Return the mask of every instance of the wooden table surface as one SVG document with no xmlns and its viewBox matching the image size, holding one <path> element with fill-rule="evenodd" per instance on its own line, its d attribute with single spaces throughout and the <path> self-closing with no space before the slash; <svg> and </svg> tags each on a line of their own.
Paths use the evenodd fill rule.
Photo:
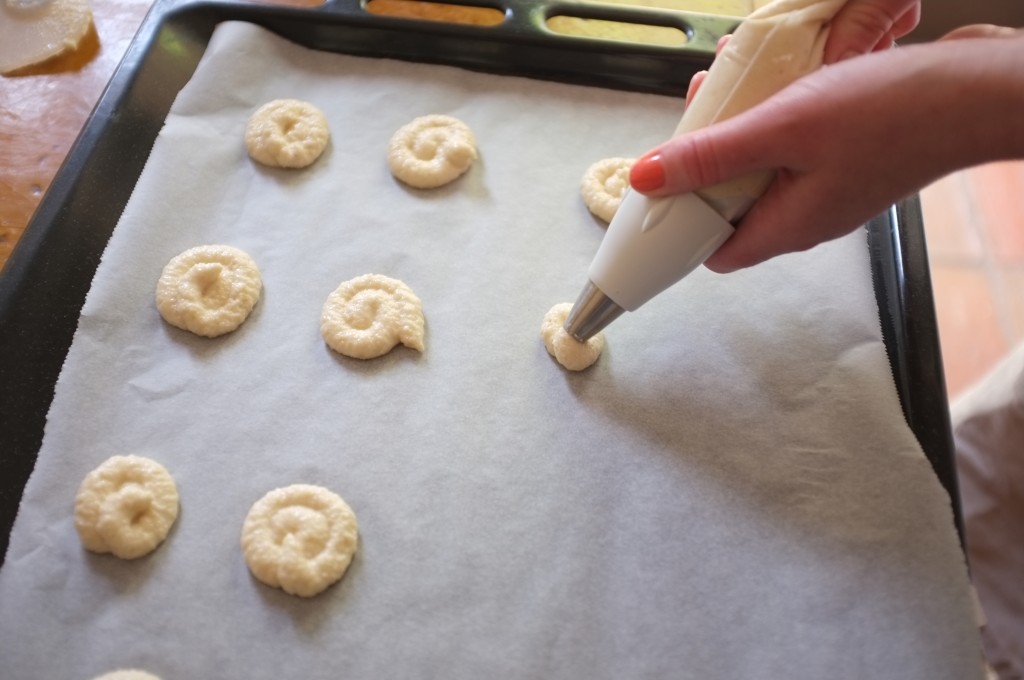
<svg viewBox="0 0 1024 680">
<path fill-rule="evenodd" d="M 5 264 L 11 252 L 103 90 L 150 6 L 149 0 L 93 0 L 94 26 L 76 50 L 39 65 L 21 70 L 17 76 L 0 78 L 0 268 Z"/>
</svg>

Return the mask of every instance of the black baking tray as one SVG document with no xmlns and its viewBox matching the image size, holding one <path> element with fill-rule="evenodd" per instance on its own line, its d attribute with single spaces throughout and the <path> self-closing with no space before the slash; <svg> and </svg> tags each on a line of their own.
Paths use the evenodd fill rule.
<svg viewBox="0 0 1024 680">
<path fill-rule="evenodd" d="M 88 290 L 102 254 L 126 204 L 177 93 L 191 77 L 217 24 L 233 20 L 252 22 L 306 47 L 341 53 L 449 65 L 479 71 L 674 96 L 683 94 L 693 73 L 710 65 L 718 38 L 736 28 L 737 18 L 560 1 L 503 0 L 492 3 L 452 0 L 446 3 L 497 9 L 505 15 L 501 25 L 485 27 L 372 15 L 359 0 L 336 0 L 312 9 L 223 2 L 156 0 L 0 276 L 0 556 L 4 555 L 22 492 L 42 443 L 46 414 Z M 868 223 L 873 277 L 884 339 L 904 414 L 951 499 L 958 532 L 963 535 L 942 364 L 919 203 L 912 197 Z M 677 28 L 688 36 L 685 46 L 669 47 L 565 36 L 547 30 L 546 19 L 558 15 Z"/>
</svg>

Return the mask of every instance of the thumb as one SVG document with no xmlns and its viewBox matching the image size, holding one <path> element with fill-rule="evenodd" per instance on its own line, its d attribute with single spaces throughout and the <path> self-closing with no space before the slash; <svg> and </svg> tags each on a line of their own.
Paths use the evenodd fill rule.
<svg viewBox="0 0 1024 680">
<path fill-rule="evenodd" d="M 1000 38 L 1015 37 L 1020 35 L 1024 35 L 1024 29 L 1017 29 L 995 25 L 983 24 L 973 24 L 959 27 L 952 30 L 938 39 L 940 41 L 945 41 L 963 39 L 986 38 Z"/>
<path fill-rule="evenodd" d="M 833 19 L 824 54 L 824 63 L 832 64 L 860 54 L 865 54 L 891 45 L 892 41 L 905 35 L 918 25 L 920 18 L 920 6 L 917 0 L 855 0 L 846 3 Z"/>
</svg>

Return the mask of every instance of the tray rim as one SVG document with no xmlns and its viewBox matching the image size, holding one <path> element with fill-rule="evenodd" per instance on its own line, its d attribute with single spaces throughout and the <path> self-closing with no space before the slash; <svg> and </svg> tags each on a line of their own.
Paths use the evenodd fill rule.
<svg viewBox="0 0 1024 680">
<path fill-rule="evenodd" d="M 499 27 L 483 27 L 369 14 L 362 0 L 333 0 L 314 8 L 254 4 L 215 0 L 157 0 L 141 25 L 4 268 L 0 274 L 0 402 L 6 442 L 0 454 L 0 545 L 1 566 L 23 491 L 42 442 L 46 418 L 65 355 L 70 347 L 80 312 L 103 251 L 140 174 L 171 103 L 196 66 L 167 62 L 175 86 L 163 111 L 140 110 L 131 100 L 149 96 L 169 82 L 151 77 L 166 75 L 151 65 L 161 37 L 207 42 L 217 22 L 230 20 L 250 21 L 289 38 L 287 26 L 341 31 L 361 38 L 333 52 L 439 63 L 477 70 L 595 86 L 673 94 L 683 92 L 691 74 L 709 65 L 714 53 L 713 33 L 736 25 L 737 19 L 665 10 L 588 4 L 575 0 L 533 3 L 528 0 L 503 0 L 507 22 Z M 886 351 L 904 415 L 951 501 L 956 529 L 963 545 L 963 527 L 940 347 L 919 200 L 913 195 L 867 223 L 873 282 Z M 653 46 L 559 35 L 544 28 L 544 17 L 569 9 L 577 16 L 682 27 L 700 38 L 686 47 Z M 73 229 L 75 220 L 96 211 L 96 191 L 116 205 L 116 216 L 96 233 Z M 590 74 L 578 64 L 551 65 L 550 55 L 601 55 L 616 73 Z M 379 37 L 414 37 L 404 49 L 389 50 Z M 103 171 L 111 166 L 113 153 L 126 170 L 110 184 Z M 140 136 L 149 144 L 121 155 L 118 144 Z M 471 0 L 444 0 L 453 4 L 494 8 Z M 46 305 L 48 295 L 66 298 L 57 309 Z M 323 35 L 308 36 L 316 49 Z M 464 54 L 451 47 L 470 45 Z M 41 334 L 50 336 L 50 342 L 37 342 Z"/>
</svg>

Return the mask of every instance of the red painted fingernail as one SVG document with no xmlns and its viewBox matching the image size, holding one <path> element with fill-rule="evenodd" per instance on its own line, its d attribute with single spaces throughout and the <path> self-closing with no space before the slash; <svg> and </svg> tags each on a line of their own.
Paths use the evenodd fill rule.
<svg viewBox="0 0 1024 680">
<path fill-rule="evenodd" d="M 630 173 L 630 183 L 633 188 L 640 192 L 657 190 L 665 184 L 665 174 L 663 165 L 661 161 L 661 154 L 657 152 L 652 152 L 639 159 L 633 166 Z"/>
</svg>

